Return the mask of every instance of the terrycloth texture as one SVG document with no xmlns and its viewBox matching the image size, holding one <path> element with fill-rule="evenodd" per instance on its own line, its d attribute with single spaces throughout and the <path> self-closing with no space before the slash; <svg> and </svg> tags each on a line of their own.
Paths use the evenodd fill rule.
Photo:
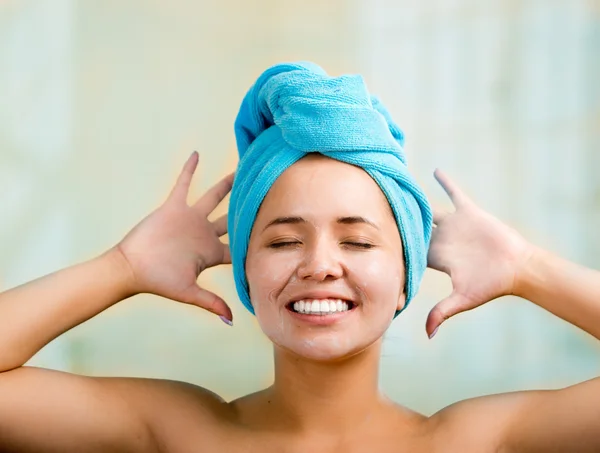
<svg viewBox="0 0 600 453">
<path fill-rule="evenodd" d="M 320 67 L 311 63 L 301 62 L 272 66 L 261 75 L 245 96 L 235 122 L 236 141 L 240 158 L 230 199 L 228 226 L 235 283 L 241 302 L 253 313 L 245 271 L 245 264 L 249 239 L 258 210 L 271 185 L 287 168 L 310 152 L 318 152 L 331 158 L 361 167 L 376 181 L 389 201 L 396 219 L 404 247 L 406 270 L 406 287 L 407 305 L 417 292 L 425 267 L 432 226 L 432 213 L 428 201 L 407 170 L 403 148 L 403 134 L 378 99 L 369 95 L 362 77 L 355 75 L 331 77 Z"/>
</svg>

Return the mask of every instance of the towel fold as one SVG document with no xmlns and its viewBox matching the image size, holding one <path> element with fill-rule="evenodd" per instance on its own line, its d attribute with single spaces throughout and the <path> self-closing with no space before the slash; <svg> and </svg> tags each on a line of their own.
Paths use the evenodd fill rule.
<svg viewBox="0 0 600 453">
<path fill-rule="evenodd" d="M 309 153 L 317 152 L 334 159 L 361 167 L 375 180 L 387 198 L 394 214 L 403 244 L 406 269 L 406 307 L 417 292 L 427 263 L 427 254 L 432 228 L 432 212 L 427 199 L 408 171 L 403 147 L 404 139 L 403 133 L 377 98 L 370 95 L 361 76 L 357 75 L 330 76 L 320 67 L 312 63 L 301 62 L 276 65 L 266 70 L 257 80 L 243 99 L 234 127 L 239 156 L 239 161 L 230 200 L 228 223 L 234 277 L 237 291 L 242 303 L 253 313 L 245 271 L 245 263 L 250 235 L 260 205 L 275 180 L 291 165 Z"/>
</svg>

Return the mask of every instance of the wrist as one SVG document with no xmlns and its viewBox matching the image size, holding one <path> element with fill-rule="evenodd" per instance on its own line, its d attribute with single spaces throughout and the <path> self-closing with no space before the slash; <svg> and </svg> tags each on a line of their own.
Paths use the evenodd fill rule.
<svg viewBox="0 0 600 453">
<path fill-rule="evenodd" d="M 133 296 L 141 292 L 138 287 L 134 272 L 128 260 L 118 246 L 113 247 L 99 257 L 97 258 L 104 262 L 109 276 L 109 280 L 115 284 L 123 299 Z"/>
<path fill-rule="evenodd" d="M 535 246 L 530 245 L 515 273 L 515 281 L 512 295 L 529 300 L 535 298 L 536 289 L 539 285 L 542 278 L 540 266 L 545 261 L 543 256 L 548 252 Z"/>
</svg>

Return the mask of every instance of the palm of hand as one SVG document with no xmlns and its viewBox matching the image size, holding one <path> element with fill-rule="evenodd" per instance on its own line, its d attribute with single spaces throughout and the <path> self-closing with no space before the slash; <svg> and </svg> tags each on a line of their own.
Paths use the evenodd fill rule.
<svg viewBox="0 0 600 453">
<path fill-rule="evenodd" d="M 229 249 L 227 244 L 223 244 L 219 238 L 228 232 L 226 215 L 211 223 L 206 217 L 214 209 L 230 190 L 233 176 L 228 176 L 210 190 L 192 206 L 188 205 L 186 200 L 194 171 L 198 162 L 198 157 L 195 152 L 186 163 L 172 192 L 164 204 L 154 211 L 129 232 L 117 247 L 129 265 L 133 276 L 135 291 L 154 294 L 180 302 L 197 305 L 231 320 L 231 310 L 221 298 L 199 287 L 196 280 L 201 272 L 207 268 L 221 264 L 230 263 Z"/>
<path fill-rule="evenodd" d="M 437 170 L 436 178 L 450 197 L 457 210 L 453 213 L 434 212 L 434 228 L 428 256 L 428 267 L 447 273 L 452 279 L 453 293 L 434 307 L 429 314 L 426 326 L 427 333 L 432 336 L 443 321 L 457 314 L 477 307 L 501 296 L 512 294 L 517 272 L 531 254 L 531 246 L 515 231 L 478 207 L 444 174 Z"/>
</svg>

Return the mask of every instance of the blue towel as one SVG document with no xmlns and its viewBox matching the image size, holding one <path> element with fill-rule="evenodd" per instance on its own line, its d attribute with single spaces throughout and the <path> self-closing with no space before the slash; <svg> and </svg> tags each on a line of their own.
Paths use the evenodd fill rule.
<svg viewBox="0 0 600 453">
<path fill-rule="evenodd" d="M 321 68 L 313 63 L 299 62 L 276 65 L 266 70 L 256 81 L 244 98 L 235 122 L 235 134 L 240 158 L 230 198 L 228 225 L 234 277 L 238 295 L 248 310 L 253 313 L 245 271 L 245 263 L 250 235 L 259 208 L 270 187 L 287 168 L 310 152 L 318 152 L 328 157 L 363 168 L 378 184 L 390 203 L 396 220 L 404 247 L 406 271 L 406 306 L 417 292 L 427 261 L 427 254 L 432 226 L 432 212 L 426 197 L 408 172 L 403 146 L 404 135 L 379 100 L 369 94 L 361 75 L 331 77 Z"/>
</svg>

